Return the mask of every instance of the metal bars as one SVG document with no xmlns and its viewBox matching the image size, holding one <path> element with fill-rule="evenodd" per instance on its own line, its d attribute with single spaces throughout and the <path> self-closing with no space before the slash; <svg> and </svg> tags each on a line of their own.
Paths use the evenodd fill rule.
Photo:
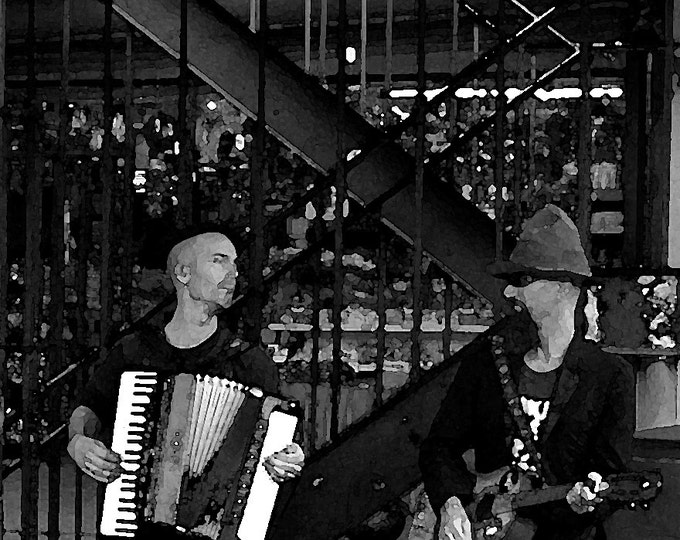
<svg viewBox="0 0 680 540">
<path fill-rule="evenodd" d="M 319 49 L 319 75 L 323 80 L 326 76 L 326 64 L 327 42 L 328 12 L 328 0 L 321 0 L 320 28 Z"/>
<path fill-rule="evenodd" d="M 336 164 L 335 178 L 334 239 L 334 260 L 333 273 L 334 277 L 333 300 L 333 326 L 332 330 L 333 352 L 331 378 L 331 425 L 330 432 L 331 440 L 335 440 L 339 433 L 339 405 L 341 388 L 342 348 L 342 322 L 344 271 L 342 262 L 344 251 L 343 229 L 344 221 L 344 211 L 346 195 L 346 162 L 344 138 L 346 75 L 346 31 L 347 21 L 346 0 L 339 0 L 339 7 L 337 31 L 337 52 L 338 68 L 336 84 L 336 98 L 338 122 Z"/>
<path fill-rule="evenodd" d="M 390 88 L 392 83 L 391 79 L 393 66 L 393 22 L 394 16 L 393 12 L 394 8 L 393 4 L 394 0 L 387 0 L 386 7 L 386 17 L 385 40 L 385 85 L 386 89 Z"/>
<path fill-rule="evenodd" d="M 385 296 L 385 288 L 387 284 L 387 241 L 384 226 L 379 225 L 379 243 L 377 263 L 378 271 L 378 281 L 377 302 L 378 324 L 376 335 L 377 342 L 376 347 L 376 376 L 375 399 L 375 406 L 380 407 L 383 403 L 383 386 L 384 363 L 386 348 L 386 326 L 387 322 Z"/>
<path fill-rule="evenodd" d="M 496 260 L 500 262 L 503 258 L 504 214 L 503 194 L 504 180 L 504 165 L 505 157 L 504 152 L 505 130 L 506 99 L 505 90 L 505 53 L 499 49 L 496 67 L 495 85 L 497 94 L 496 98 L 495 146 L 495 191 L 494 195 L 495 237 Z M 505 40 L 505 34 L 503 28 L 503 21 L 505 10 L 505 0 L 498 0 L 497 17 L 497 26 L 498 38 L 501 43 Z"/>
<path fill-rule="evenodd" d="M 7 213 L 8 209 L 9 181 L 6 157 L 6 128 L 4 120 L 0 114 L 0 540 L 4 538 L 5 525 L 4 520 L 4 494 L 2 478 L 3 478 L 4 438 L 7 382 L 7 350 L 8 326 L 7 322 L 8 302 L 9 259 L 8 254 L 8 224 Z M 6 14 L 6 0 L 0 0 L 0 108 L 5 106 L 5 74 Z"/>
<path fill-rule="evenodd" d="M 189 89 L 190 75 L 188 64 L 188 0 L 181 0 L 180 13 L 180 48 L 178 88 L 179 92 L 178 103 L 178 125 L 180 149 L 178 168 L 178 207 L 177 224 L 181 228 L 191 225 L 193 221 L 192 172 L 190 141 L 191 139 L 188 128 L 187 115 L 187 101 Z"/>
<path fill-rule="evenodd" d="M 592 254 L 590 224 L 591 220 L 591 196 L 592 191 L 591 174 L 592 152 L 592 136 L 590 91 L 592 84 L 590 61 L 590 55 L 591 51 L 589 43 L 582 43 L 579 56 L 581 97 L 579 109 L 579 122 L 578 126 L 579 140 L 577 151 L 578 185 L 578 200 L 577 225 L 585 253 L 592 266 Z M 585 23 L 588 11 L 587 2 L 581 0 L 581 20 Z"/>
<path fill-rule="evenodd" d="M 367 68 L 367 48 L 368 30 L 367 7 L 367 0 L 361 0 L 361 28 L 360 32 L 361 36 L 360 59 L 360 100 L 362 111 L 366 104 L 367 84 L 366 80 Z"/>
<path fill-rule="evenodd" d="M 50 337 L 47 375 L 51 378 L 60 373 L 65 363 L 63 330 L 64 326 L 65 291 L 65 248 L 64 240 L 65 228 L 64 224 L 66 196 L 66 138 L 68 133 L 69 115 L 68 103 L 71 11 L 71 0 L 64 0 L 62 16 L 62 50 L 61 93 L 58 106 L 60 117 L 59 144 L 59 155 L 56 162 L 52 193 L 51 255 L 50 274 Z M 60 514 L 61 452 L 51 452 L 48 458 L 48 526 L 47 535 L 49 540 L 57 540 L 60 535 Z M 48 399 L 48 417 L 51 421 L 50 430 L 62 424 L 62 387 L 53 388 Z"/>
<path fill-rule="evenodd" d="M 39 437 L 38 428 L 36 395 L 38 388 L 38 375 L 40 360 L 40 354 L 37 348 L 37 338 L 36 327 L 41 304 L 41 285 L 43 281 L 43 268 L 40 251 L 42 203 L 42 188 L 40 176 L 37 171 L 38 149 L 38 111 L 35 84 L 35 0 L 28 0 L 28 26 L 26 34 L 27 66 L 27 98 L 25 108 L 26 158 L 26 223 L 24 271 L 25 293 L 24 298 L 22 376 L 22 393 L 23 411 L 21 440 L 22 454 L 21 534 L 22 540 L 38 540 L 38 469 L 37 442 Z"/>
<path fill-rule="evenodd" d="M 310 73 L 311 61 L 311 0 L 304 0 L 304 69 L 306 73 Z"/>
<path fill-rule="evenodd" d="M 136 154 L 135 149 L 135 134 L 133 122 L 134 101 L 133 78 L 134 78 L 132 57 L 133 49 L 133 36 L 132 32 L 126 37 L 125 70 L 125 111 L 124 116 L 126 127 L 122 195 L 122 228 L 121 287 L 122 321 L 128 324 L 132 322 L 132 307 L 131 309 L 133 280 L 132 263 L 133 235 L 133 209 L 134 187 L 133 180 L 136 168 L 135 163 Z"/>
<path fill-rule="evenodd" d="M 417 122 L 416 127 L 415 156 L 416 164 L 414 209 L 416 222 L 414 242 L 413 265 L 413 326 L 411 332 L 411 379 L 417 379 L 420 375 L 420 364 L 421 348 L 420 339 L 422 315 L 422 305 L 423 227 L 424 160 L 425 146 L 425 112 L 426 102 L 425 41 L 427 14 L 426 0 L 418 0 L 417 75 L 417 85 L 416 110 Z"/>
<path fill-rule="evenodd" d="M 250 334 L 249 339 L 254 342 L 259 342 L 262 321 L 261 312 L 264 300 L 262 290 L 263 279 L 262 274 L 265 257 L 264 228 L 264 183 L 267 174 L 266 149 L 265 90 L 266 81 L 265 76 L 267 37 L 267 0 L 260 0 L 260 25 L 258 35 L 258 100 L 255 142 L 252 159 L 251 176 L 251 186 L 250 229 L 254 237 L 250 245 L 250 269 L 249 276 L 250 302 L 248 330 Z"/>
<path fill-rule="evenodd" d="M 100 278 L 100 357 L 104 358 L 107 353 L 108 339 L 111 332 L 111 326 L 113 310 L 113 300 L 112 296 L 113 288 L 113 267 L 112 224 L 113 196 L 115 173 L 111 152 L 112 136 L 113 112 L 112 62 L 111 41 L 113 5 L 112 0 L 106 0 L 104 4 L 104 84 L 103 107 L 103 121 L 101 183 L 102 194 L 101 199 L 102 212 L 101 231 L 101 255 Z"/>
<path fill-rule="evenodd" d="M 646 115 L 646 97 L 647 93 L 646 82 L 646 53 L 639 51 L 627 51 L 626 56 L 626 66 L 624 83 L 626 104 L 625 127 L 626 137 L 623 138 L 623 162 L 621 178 L 623 194 L 625 220 L 623 250 L 623 263 L 625 267 L 632 267 L 642 263 L 642 257 L 644 237 L 644 181 L 647 156 Z"/>
<path fill-rule="evenodd" d="M 453 310 L 453 280 L 447 275 L 444 280 L 445 285 L 444 296 L 444 329 L 442 334 L 443 356 L 445 362 L 451 359 L 451 345 L 452 337 L 451 318 Z"/>
<path fill-rule="evenodd" d="M 321 274 L 322 270 L 320 254 L 316 253 L 312 257 L 313 286 L 312 295 L 312 351 L 310 362 L 311 387 L 310 400 L 309 434 L 308 438 L 310 451 L 316 451 L 318 393 L 318 389 L 320 380 L 319 371 L 320 336 L 320 324 L 321 302 L 320 296 L 321 288 Z M 312 227 L 312 234 L 313 242 L 317 242 L 323 235 L 323 206 L 319 199 L 314 206 L 314 217 Z"/>
</svg>

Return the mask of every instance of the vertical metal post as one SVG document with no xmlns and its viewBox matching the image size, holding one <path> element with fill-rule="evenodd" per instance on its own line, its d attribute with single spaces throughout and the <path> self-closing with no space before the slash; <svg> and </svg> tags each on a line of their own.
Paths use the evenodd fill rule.
<svg viewBox="0 0 680 540">
<path fill-rule="evenodd" d="M 534 153 L 534 145 L 536 126 L 536 98 L 532 96 L 529 100 L 529 130 L 528 145 L 529 167 L 529 173 L 528 177 L 529 181 L 529 190 L 533 189 L 533 183 L 536 178 L 536 165 Z M 537 78 L 537 61 L 536 56 L 532 54 L 530 58 L 530 79 L 533 83 Z"/>
<path fill-rule="evenodd" d="M 453 75 L 456 71 L 457 56 L 459 49 L 459 0 L 452 0 L 452 34 L 451 39 L 450 74 Z M 452 93 L 450 99 L 448 99 L 449 127 L 447 136 L 449 140 L 453 140 L 457 132 L 457 126 L 458 108 L 455 93 Z M 456 172 L 456 159 L 451 159 L 451 173 L 453 178 L 455 178 Z"/>
<path fill-rule="evenodd" d="M 362 111 L 366 104 L 367 80 L 366 82 L 367 70 L 367 21 L 367 0 L 361 0 L 361 41 L 360 60 L 361 64 L 360 69 L 360 98 L 361 109 Z"/>
<path fill-rule="evenodd" d="M 669 219 L 670 175 L 673 86 L 674 69 L 673 14 L 673 0 L 663 0 L 665 46 L 652 52 L 652 60 L 650 84 L 650 113 L 648 179 L 646 202 L 647 221 L 644 241 L 646 264 L 656 268 L 667 266 L 669 251 Z"/>
<path fill-rule="evenodd" d="M 100 282 L 100 354 L 102 358 L 106 356 L 108 341 L 111 331 L 111 323 L 113 310 L 112 299 L 113 251 L 112 242 L 112 213 L 114 181 L 114 170 L 111 153 L 112 137 L 113 104 L 112 47 L 112 38 L 111 40 L 113 5 L 112 0 L 105 0 L 104 7 L 104 18 L 103 41 L 104 51 L 103 128 L 101 182 L 102 186 L 102 224 Z"/>
<path fill-rule="evenodd" d="M 179 77 L 178 122 L 180 149 L 178 168 L 178 207 L 177 224 L 181 228 L 191 225 L 193 216 L 192 207 L 192 171 L 190 142 L 191 138 L 187 128 L 187 103 L 190 75 L 188 65 L 188 0 L 181 0 Z"/>
<path fill-rule="evenodd" d="M 477 61 L 479 57 L 480 46 L 479 39 L 479 27 L 477 23 L 473 23 L 473 60 Z M 473 88 L 478 90 L 479 85 L 479 81 L 476 76 L 473 81 Z"/>
<path fill-rule="evenodd" d="M 320 29 L 319 54 L 319 75 L 323 80 L 326 75 L 326 65 L 327 43 L 328 10 L 328 0 L 321 0 Z"/>
<path fill-rule="evenodd" d="M 514 210 L 514 232 L 518 235 L 521 229 L 522 211 L 521 200 L 524 177 L 524 170 L 523 166 L 525 153 L 524 144 L 526 140 L 523 134 L 524 129 L 526 125 L 526 120 L 523 111 L 525 107 L 521 106 L 515 111 L 513 136 L 514 142 L 514 152 L 513 198 Z M 520 90 L 525 88 L 524 63 L 525 55 L 524 46 L 520 44 L 519 51 L 517 85 Z"/>
<path fill-rule="evenodd" d="M 377 308 L 378 320 L 378 326 L 376 334 L 377 343 L 376 346 L 376 378 L 375 401 L 375 407 L 380 407 L 383 403 L 383 389 L 384 361 L 386 349 L 386 326 L 387 322 L 386 313 L 385 288 L 387 285 L 387 240 L 384 227 L 381 222 L 379 225 L 379 247 L 377 264 L 378 274 Z"/>
<path fill-rule="evenodd" d="M 36 327 L 40 311 L 41 300 L 40 289 L 44 277 L 40 249 L 41 236 L 42 190 L 41 179 L 37 172 L 38 132 L 38 111 L 36 95 L 35 58 L 36 54 L 35 35 L 35 0 L 28 0 L 28 27 L 26 36 L 27 66 L 26 134 L 26 232 L 25 263 L 24 271 L 26 292 L 24 298 L 23 336 L 22 397 L 23 404 L 22 455 L 21 534 L 22 540 L 38 540 L 38 466 L 37 446 L 39 442 L 37 415 L 37 397 L 40 354 L 38 348 Z"/>
<path fill-rule="evenodd" d="M 311 61 L 311 0 L 304 0 L 304 69 L 306 73 L 310 73 Z"/>
<path fill-rule="evenodd" d="M 74 492 L 74 540 L 83 540 L 83 535 L 83 480 L 84 474 L 79 467 L 75 467 Z M 84 387 L 83 374 L 82 370 L 78 370 L 76 377 L 76 389 L 77 395 L 81 395 Z"/>
<path fill-rule="evenodd" d="M 50 344 L 47 372 L 50 378 L 56 375 L 62 370 L 65 363 L 65 354 L 63 334 L 65 299 L 65 288 L 64 211 L 66 188 L 66 138 L 68 134 L 69 107 L 68 109 L 71 6 L 71 0 L 62 0 L 62 48 L 61 89 L 59 103 L 60 124 L 59 137 L 59 156 L 55 163 L 55 170 L 52 194 L 51 253 L 50 288 Z M 48 528 L 47 535 L 49 540 L 57 540 L 60 535 L 60 499 L 61 465 L 60 452 L 52 452 L 48 459 Z M 52 429 L 61 424 L 61 388 L 54 388 L 49 399 L 49 416 Z"/>
<path fill-rule="evenodd" d="M 644 236 L 644 189 L 645 167 L 647 155 L 646 116 L 646 54 L 642 51 L 627 51 L 626 56 L 626 65 L 624 85 L 626 107 L 625 124 L 625 137 L 622 138 L 623 144 L 622 184 L 625 220 L 623 250 L 623 266 L 629 268 L 641 263 L 642 247 Z"/>
<path fill-rule="evenodd" d="M 92 163 L 83 163 L 78 175 L 79 194 L 81 203 L 79 211 L 81 224 L 79 237 L 77 241 L 77 249 L 78 261 L 76 277 L 76 290 L 78 307 L 77 311 L 78 317 L 77 332 L 75 341 L 83 350 L 90 344 L 89 339 L 90 332 L 85 314 L 88 309 L 87 304 L 87 291 L 88 265 L 89 256 L 92 246 L 92 219 L 93 215 L 92 200 Z"/>
<path fill-rule="evenodd" d="M 336 87 L 337 118 L 338 122 L 336 160 L 336 169 L 334 223 L 334 289 L 332 338 L 333 342 L 333 355 L 331 377 L 331 428 L 330 432 L 331 440 L 335 440 L 339 432 L 339 405 L 341 389 L 342 347 L 342 321 L 344 270 L 342 262 L 344 247 L 343 229 L 344 221 L 344 208 L 346 196 L 346 174 L 344 130 L 345 117 L 346 67 L 346 20 L 347 16 L 346 5 L 346 0 L 339 0 L 337 48 L 338 69 Z"/>
<path fill-rule="evenodd" d="M 443 355 L 445 362 L 451 359 L 451 344 L 452 338 L 451 317 L 453 310 L 453 281 L 450 276 L 446 275 L 444 279 L 445 284 L 444 297 L 444 328 L 442 336 L 443 344 Z"/>
<path fill-rule="evenodd" d="M 452 76 L 455 72 L 456 68 L 456 58 L 459 48 L 459 0 L 452 0 L 452 33 L 450 67 L 450 72 Z"/>
<path fill-rule="evenodd" d="M 592 185 L 591 181 L 592 143 L 591 108 L 590 91 L 592 86 L 590 60 L 591 47 L 589 43 L 585 42 L 581 44 L 579 59 L 580 67 L 580 76 L 581 100 L 579 110 L 579 142 L 577 152 L 578 182 L 578 212 L 577 225 L 584 250 L 589 261 L 592 265 L 592 254 L 590 228 L 591 214 L 591 201 Z M 588 19 L 587 14 L 589 10 L 586 1 L 581 0 L 581 20 L 585 23 Z"/>
<path fill-rule="evenodd" d="M 316 451 L 317 429 L 318 390 L 319 382 L 320 322 L 321 301 L 320 296 L 321 283 L 320 283 L 322 270 L 320 253 L 313 254 L 313 269 L 314 279 L 312 295 L 312 352 L 310 361 L 311 375 L 310 412 L 309 424 L 310 428 L 308 442 L 309 440 L 309 452 Z M 322 218 L 323 212 L 323 205 L 320 199 L 315 206 L 315 215 L 312 226 L 313 243 L 317 243 L 324 233 L 324 227 Z"/>
<path fill-rule="evenodd" d="M 425 116 L 426 98 L 424 93 L 426 89 L 425 56 L 425 40 L 427 11 L 426 0 L 418 0 L 417 76 L 416 135 L 415 157 L 416 163 L 415 194 L 414 204 L 415 208 L 416 228 L 414 236 L 413 275 L 413 326 L 411 332 L 411 379 L 417 379 L 420 374 L 422 303 L 422 278 L 423 244 L 422 240 L 423 216 L 424 165 L 425 155 Z"/>
<path fill-rule="evenodd" d="M 122 320 L 128 323 L 132 322 L 132 312 L 131 308 L 133 275 L 132 270 L 133 263 L 132 259 L 133 241 L 133 207 L 134 189 L 133 180 L 135 173 L 135 142 L 136 137 L 133 123 L 134 100 L 132 51 L 134 31 L 129 26 L 126 38 L 126 65 L 124 82 L 125 90 L 125 110 L 124 117 L 126 126 L 125 149 L 122 194 L 122 255 L 121 264 Z"/>
<path fill-rule="evenodd" d="M 505 123 L 506 100 L 505 89 L 505 57 L 502 46 L 499 50 L 496 71 L 495 84 L 497 93 L 496 102 L 497 120 L 495 126 L 495 223 L 496 236 L 495 234 L 496 260 L 499 261 L 503 259 L 504 208 L 503 194 L 504 178 L 504 159 Z M 505 38 L 503 27 L 505 0 L 498 0 L 497 25 L 499 43 L 503 42 Z"/>
<path fill-rule="evenodd" d="M 6 350 L 8 334 L 7 315 L 8 315 L 7 298 L 9 274 L 8 240 L 8 222 L 7 218 L 9 182 L 6 155 L 6 124 L 0 115 L 0 433 L 4 433 L 6 407 L 5 402 L 7 383 L 6 360 Z M 4 107 L 5 101 L 5 79 L 6 67 L 5 63 L 6 31 L 6 0 L 0 0 L 0 108 Z M 4 539 L 4 497 L 3 482 L 0 482 L 0 540 Z M 0 479 L 3 475 L 4 437 L 0 437 Z"/>
<path fill-rule="evenodd" d="M 250 309 L 248 326 L 249 340 L 259 343 L 262 320 L 261 312 L 264 299 L 262 294 L 263 286 L 263 279 L 262 274 L 265 256 L 264 227 L 264 216 L 263 212 L 264 198 L 264 183 L 267 175 L 266 148 L 265 90 L 266 84 L 265 73 L 268 26 L 267 15 L 267 0 L 260 0 L 260 26 L 258 36 L 258 99 L 256 133 L 251 168 L 251 195 L 250 226 L 254 239 L 250 247 L 249 259 L 250 265 L 249 281 Z"/>
<path fill-rule="evenodd" d="M 187 123 L 188 133 L 190 140 L 188 147 L 193 150 L 186 155 L 189 160 L 190 168 L 189 174 L 192 184 L 192 224 L 198 224 L 202 222 L 201 213 L 202 208 L 201 197 L 202 193 L 199 179 L 193 157 L 193 152 L 194 146 L 193 137 L 196 131 L 196 118 L 194 112 L 198 110 L 198 90 L 196 86 L 192 84 L 189 89 Z"/>
<path fill-rule="evenodd" d="M 394 0 L 387 0 L 386 11 L 386 19 L 385 40 L 386 46 L 385 81 L 385 86 L 388 91 L 391 86 L 391 81 L 393 65 L 393 48 L 392 50 L 393 42 L 393 4 Z"/>
</svg>

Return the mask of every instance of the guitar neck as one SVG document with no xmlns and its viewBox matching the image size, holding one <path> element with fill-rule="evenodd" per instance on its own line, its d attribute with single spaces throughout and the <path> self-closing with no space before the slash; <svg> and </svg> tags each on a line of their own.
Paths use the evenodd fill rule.
<svg viewBox="0 0 680 540">
<path fill-rule="evenodd" d="M 642 472 L 630 472 L 611 475 L 606 478 L 608 488 L 597 493 L 598 497 L 615 502 L 635 505 L 639 503 L 646 504 L 653 500 L 658 494 L 663 482 L 661 475 L 658 471 L 646 471 Z M 509 495 L 512 507 L 516 509 L 565 499 L 568 492 L 572 487 L 572 483 L 554 486 L 548 486 L 538 489 L 523 491 Z"/>
<path fill-rule="evenodd" d="M 514 509 L 537 505 L 564 499 L 569 491 L 574 486 L 570 485 L 559 485 L 555 486 L 547 486 L 543 488 L 517 493 L 513 497 L 513 504 Z"/>
</svg>

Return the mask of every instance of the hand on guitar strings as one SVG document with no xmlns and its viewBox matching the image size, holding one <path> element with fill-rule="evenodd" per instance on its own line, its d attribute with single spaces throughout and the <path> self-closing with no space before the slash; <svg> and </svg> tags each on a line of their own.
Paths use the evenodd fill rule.
<svg viewBox="0 0 680 540">
<path fill-rule="evenodd" d="M 437 540 L 472 540 L 472 528 L 467 514 L 459 499 L 454 496 L 447 500 L 440 512 L 441 517 L 441 521 L 438 538 Z"/>
<path fill-rule="evenodd" d="M 265 468 L 273 480 L 278 483 L 284 482 L 300 476 L 305 457 L 304 452 L 298 444 L 292 443 L 282 450 L 273 454 L 265 459 L 263 463 Z"/>
<path fill-rule="evenodd" d="M 602 476 L 592 471 L 588 476 L 589 482 L 577 482 L 571 490 L 566 494 L 566 499 L 573 511 L 579 514 L 583 514 L 589 512 L 593 512 L 598 503 L 602 502 L 602 498 L 597 496 L 597 494 L 609 488 L 608 483 L 602 480 Z"/>
<path fill-rule="evenodd" d="M 101 442 L 97 440 L 81 434 L 76 434 L 69 443 L 68 448 L 69 453 L 80 469 L 88 475 L 98 481 L 108 483 L 112 482 L 121 475 L 123 471 L 120 464 L 121 460 L 120 456 L 110 450 Z"/>
</svg>

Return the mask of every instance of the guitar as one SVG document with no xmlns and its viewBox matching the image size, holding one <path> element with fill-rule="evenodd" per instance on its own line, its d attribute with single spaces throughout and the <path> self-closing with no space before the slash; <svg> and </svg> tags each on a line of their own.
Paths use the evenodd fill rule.
<svg viewBox="0 0 680 540">
<path fill-rule="evenodd" d="M 565 499 L 573 484 L 549 486 L 538 489 L 526 489 L 526 484 L 521 478 L 512 483 L 508 483 L 508 469 L 504 468 L 478 478 L 473 504 L 467 510 L 468 515 L 475 517 L 472 523 L 472 539 L 477 540 L 507 540 L 516 539 L 531 540 L 536 527 L 526 519 L 516 519 L 515 513 L 518 509 Z M 620 506 L 632 509 L 645 508 L 657 497 L 662 485 L 662 475 L 657 471 L 623 473 L 606 477 L 608 488 L 597 492 L 597 496 Z M 437 540 L 434 535 L 435 531 L 436 516 L 424 491 L 418 501 L 414 519 L 407 540 Z"/>
</svg>

